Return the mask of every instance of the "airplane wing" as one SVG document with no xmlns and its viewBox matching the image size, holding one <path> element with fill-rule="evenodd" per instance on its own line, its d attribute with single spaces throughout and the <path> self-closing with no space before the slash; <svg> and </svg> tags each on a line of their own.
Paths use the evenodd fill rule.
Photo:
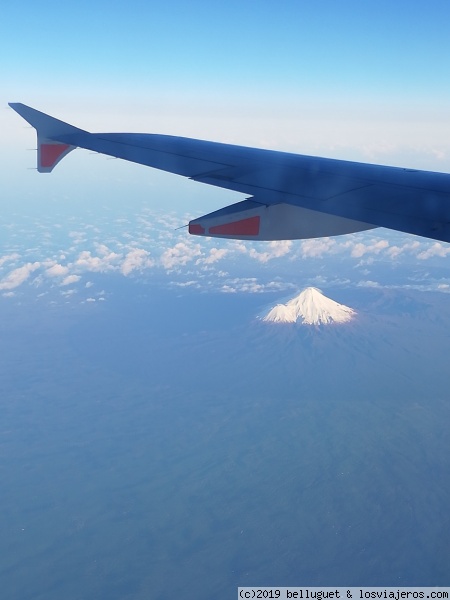
<svg viewBox="0 0 450 600">
<path fill-rule="evenodd" d="M 195 235 L 252 240 L 300 239 L 344 234 L 381 226 L 446 242 L 450 242 L 450 174 L 439 173 L 360 163 L 280 152 L 158 134 L 114 133 L 89 133 L 20 103 L 10 103 L 11 107 L 38 131 L 38 172 L 51 172 L 58 162 L 76 147 L 83 148 L 184 176 L 196 181 L 246 194 L 247 199 L 189 222 L 189 232 Z"/>
</svg>

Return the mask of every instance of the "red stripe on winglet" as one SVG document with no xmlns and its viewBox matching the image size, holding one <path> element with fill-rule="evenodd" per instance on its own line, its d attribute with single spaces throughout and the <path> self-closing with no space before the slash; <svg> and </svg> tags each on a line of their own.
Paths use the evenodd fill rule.
<svg viewBox="0 0 450 600">
<path fill-rule="evenodd" d="M 40 149 L 40 162 L 42 167 L 49 167 L 53 166 L 59 157 L 69 148 L 69 144 L 41 144 Z"/>
<path fill-rule="evenodd" d="M 189 223 L 189 232 L 190 234 L 199 235 L 205 234 L 205 228 L 200 225 L 201 224 Z"/>
<path fill-rule="evenodd" d="M 240 235 L 255 236 L 259 234 L 260 224 L 260 216 L 255 216 L 253 217 L 221 225 L 214 226 L 209 228 L 209 234 L 235 235 Z"/>
</svg>

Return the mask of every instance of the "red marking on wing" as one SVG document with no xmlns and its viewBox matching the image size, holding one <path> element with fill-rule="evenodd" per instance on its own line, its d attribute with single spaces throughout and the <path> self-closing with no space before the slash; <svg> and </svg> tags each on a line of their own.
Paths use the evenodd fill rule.
<svg viewBox="0 0 450 600">
<path fill-rule="evenodd" d="M 69 148 L 69 144 L 41 144 L 40 149 L 40 161 L 42 167 L 49 167 L 53 166 L 59 157 Z"/>
<path fill-rule="evenodd" d="M 209 228 L 209 233 L 211 234 L 255 236 L 259 234 L 260 222 L 260 216 L 255 216 L 249 218 L 221 225 L 214 226 Z"/>
<path fill-rule="evenodd" d="M 199 235 L 205 234 L 205 229 L 202 225 L 194 223 L 189 223 L 189 232 L 190 234 Z"/>
</svg>

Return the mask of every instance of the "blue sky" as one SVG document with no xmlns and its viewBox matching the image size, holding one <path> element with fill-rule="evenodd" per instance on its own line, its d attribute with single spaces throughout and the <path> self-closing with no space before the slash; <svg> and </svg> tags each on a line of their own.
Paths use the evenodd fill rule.
<svg viewBox="0 0 450 600">
<path fill-rule="evenodd" d="M 106 126 L 139 125 L 131 116 L 137 116 L 142 126 L 167 129 L 171 122 L 191 135 L 208 133 L 258 144 L 282 142 L 302 148 L 301 130 L 306 129 L 305 142 L 310 145 L 315 132 L 322 141 L 324 129 L 331 144 L 343 143 L 345 134 L 361 146 L 356 126 L 369 136 L 387 136 L 392 127 L 399 137 L 407 132 L 398 123 L 417 124 L 417 134 L 408 133 L 409 142 L 433 143 L 426 131 L 449 133 L 450 81 L 448 75 L 450 5 L 446 1 L 417 2 L 395 1 L 286 1 L 278 3 L 259 1 L 197 2 L 79 2 L 75 4 L 52 2 L 8 4 L 2 8 L 0 48 L 5 59 L 2 65 L 2 101 L 22 101 L 90 123 L 93 118 Z M 188 119 L 192 126 L 180 126 Z"/>
<path fill-rule="evenodd" d="M 222 90 L 228 93 L 261 92 L 275 96 L 288 92 L 312 94 L 327 92 L 388 97 L 393 94 L 403 97 L 449 94 L 450 88 L 446 75 L 449 45 L 447 25 L 450 9 L 446 1 L 417 2 L 361 1 L 284 1 L 278 5 L 264 0 L 240 2 L 170 1 L 164 2 L 80 2 L 63 5 L 59 2 L 8 4 L 2 9 L 2 50 L 9 56 L 5 70 L 11 82 L 23 82 L 24 75 L 32 85 L 45 84 L 60 90 L 63 84 L 81 95 L 104 88 L 104 92 L 124 92 L 124 86 L 137 86 L 142 93 L 164 87 L 170 90 Z"/>
</svg>

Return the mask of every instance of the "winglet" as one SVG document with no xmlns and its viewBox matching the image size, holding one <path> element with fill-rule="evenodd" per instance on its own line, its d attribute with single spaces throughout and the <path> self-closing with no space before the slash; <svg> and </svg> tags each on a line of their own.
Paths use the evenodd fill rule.
<svg viewBox="0 0 450 600">
<path fill-rule="evenodd" d="M 41 173 L 48 173 L 70 152 L 77 147 L 64 141 L 64 136 L 81 133 L 88 133 L 82 130 L 25 105 L 21 103 L 9 103 L 9 106 L 14 110 L 36 129 L 37 133 L 38 154 L 37 159 L 37 170 Z"/>
</svg>

